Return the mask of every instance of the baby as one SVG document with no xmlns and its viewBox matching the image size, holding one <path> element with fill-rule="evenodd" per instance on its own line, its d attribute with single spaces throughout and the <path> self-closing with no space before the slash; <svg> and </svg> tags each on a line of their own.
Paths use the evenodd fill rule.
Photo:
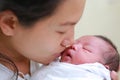
<svg viewBox="0 0 120 80">
<path fill-rule="evenodd" d="M 52 62 L 51 64 L 45 66 L 45 65 L 41 67 L 39 71 L 34 74 L 31 79 L 32 80 L 67 80 L 111 80 L 110 77 L 110 71 L 115 70 L 113 71 L 118 71 L 119 63 L 119 55 L 117 50 L 114 44 L 107 38 L 103 36 L 91 35 L 87 35 L 89 36 L 85 36 L 81 37 L 77 40 L 75 42 L 72 46 L 68 48 L 63 52 L 59 63 L 59 61 Z"/>
</svg>

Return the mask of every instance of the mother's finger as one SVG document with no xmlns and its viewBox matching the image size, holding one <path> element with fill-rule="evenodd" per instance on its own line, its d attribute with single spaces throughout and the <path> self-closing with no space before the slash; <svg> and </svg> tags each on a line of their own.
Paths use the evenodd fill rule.
<svg viewBox="0 0 120 80">
<path fill-rule="evenodd" d="M 119 80 L 118 77 L 118 76 L 117 72 L 113 71 L 111 71 L 110 76 L 111 76 L 111 80 Z"/>
</svg>

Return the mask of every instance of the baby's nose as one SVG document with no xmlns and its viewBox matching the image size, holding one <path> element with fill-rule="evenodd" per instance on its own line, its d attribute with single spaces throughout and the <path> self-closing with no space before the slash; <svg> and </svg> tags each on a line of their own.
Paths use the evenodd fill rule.
<svg viewBox="0 0 120 80">
<path fill-rule="evenodd" d="M 76 44 L 73 44 L 71 47 L 71 49 L 77 50 Z"/>
<path fill-rule="evenodd" d="M 72 45 L 71 48 L 75 50 L 81 49 L 82 47 L 82 45 L 80 44 L 76 43 Z"/>
</svg>

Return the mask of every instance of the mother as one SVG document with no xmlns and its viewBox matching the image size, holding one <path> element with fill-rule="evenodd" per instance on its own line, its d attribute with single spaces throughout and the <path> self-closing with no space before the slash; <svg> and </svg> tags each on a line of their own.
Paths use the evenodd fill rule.
<svg viewBox="0 0 120 80">
<path fill-rule="evenodd" d="M 33 62 L 34 61 L 44 64 L 48 64 L 59 56 L 62 51 L 68 46 L 69 46 L 73 43 L 74 31 L 74 27 L 75 25 L 79 20 L 82 14 L 85 2 L 85 0 L 0 0 L 0 80 L 11 80 L 22 80 L 27 79 L 29 80 L 30 76 L 37 70 L 37 63 Z M 116 78 L 113 74 L 112 76 Z"/>
</svg>

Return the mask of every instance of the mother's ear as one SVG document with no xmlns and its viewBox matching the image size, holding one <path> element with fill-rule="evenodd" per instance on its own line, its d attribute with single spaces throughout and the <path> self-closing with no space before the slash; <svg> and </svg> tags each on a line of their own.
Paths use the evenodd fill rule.
<svg viewBox="0 0 120 80">
<path fill-rule="evenodd" d="M 17 20 L 18 21 L 17 17 L 12 13 L 14 12 L 8 11 L 2 11 L 4 12 L 0 12 L 0 28 L 3 34 L 7 36 L 11 36 L 14 35 L 14 31 L 16 24 Z"/>
</svg>

